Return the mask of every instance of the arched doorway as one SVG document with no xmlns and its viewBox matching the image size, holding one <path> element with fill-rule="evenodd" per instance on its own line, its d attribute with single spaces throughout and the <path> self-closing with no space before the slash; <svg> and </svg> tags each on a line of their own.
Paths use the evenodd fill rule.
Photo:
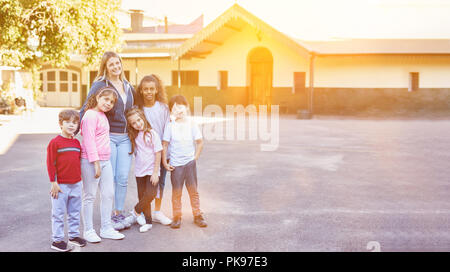
<svg viewBox="0 0 450 272">
<path fill-rule="evenodd" d="M 249 52 L 247 59 L 247 79 L 249 90 L 249 104 L 257 105 L 267 105 L 269 110 L 271 105 L 272 97 L 272 88 L 273 66 L 273 58 L 271 52 L 267 48 L 261 47 L 256 47 Z"/>
</svg>

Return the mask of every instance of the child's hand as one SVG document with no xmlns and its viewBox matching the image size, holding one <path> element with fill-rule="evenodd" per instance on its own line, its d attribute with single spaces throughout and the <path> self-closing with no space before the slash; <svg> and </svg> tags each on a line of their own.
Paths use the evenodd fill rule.
<svg viewBox="0 0 450 272">
<path fill-rule="evenodd" d="M 152 175 L 150 180 L 152 184 L 152 185 L 156 186 L 154 185 L 158 184 L 159 180 L 159 177 L 156 175 Z"/>
<path fill-rule="evenodd" d="M 52 182 L 50 193 L 52 197 L 52 198 L 57 199 L 58 199 L 58 193 L 61 192 L 62 194 L 62 191 L 59 186 L 57 182 L 55 181 L 56 182 Z"/>
<path fill-rule="evenodd" d="M 167 169 L 165 170 L 172 171 L 176 168 L 175 167 L 170 165 L 171 164 L 164 164 L 164 167 Z"/>
<path fill-rule="evenodd" d="M 99 161 L 95 161 L 94 163 L 95 171 L 95 177 L 96 179 L 100 177 L 101 175 L 101 169 Z"/>
</svg>

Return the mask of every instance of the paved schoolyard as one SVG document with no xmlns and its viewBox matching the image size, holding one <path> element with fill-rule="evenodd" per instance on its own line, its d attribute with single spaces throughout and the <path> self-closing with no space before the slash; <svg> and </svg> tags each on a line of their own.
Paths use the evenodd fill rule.
<svg viewBox="0 0 450 272">
<path fill-rule="evenodd" d="M 89 244 L 80 251 L 366 251 L 370 240 L 380 245 L 382 251 L 450 251 L 450 120 L 368 120 L 318 117 L 312 120 L 297 120 L 291 115 L 280 119 L 280 140 L 278 150 L 271 152 L 260 152 L 261 141 L 207 141 L 198 164 L 199 186 L 201 205 L 210 226 L 204 230 L 193 225 L 186 189 L 183 195 L 184 214 L 181 229 L 176 230 L 157 224 L 147 233 L 139 233 L 137 225 L 124 231 L 125 239 L 121 241 L 104 240 L 98 244 Z M 50 251 L 51 234 L 49 185 L 46 170 L 46 145 L 58 130 L 56 115 L 59 109 L 41 109 L 32 116 L 0 126 L 2 142 L 12 142 L 0 157 L 0 251 Z M 131 171 L 125 208 L 131 209 L 136 201 L 136 184 Z M 162 211 L 171 216 L 171 184 L 168 176 Z M 99 224 L 99 210 L 97 204 L 94 216 L 97 231 Z"/>
</svg>

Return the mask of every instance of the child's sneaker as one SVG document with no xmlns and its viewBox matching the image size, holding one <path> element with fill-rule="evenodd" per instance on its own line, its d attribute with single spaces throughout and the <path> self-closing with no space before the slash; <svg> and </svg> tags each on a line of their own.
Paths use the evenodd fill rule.
<svg viewBox="0 0 450 272">
<path fill-rule="evenodd" d="M 97 234 L 94 229 L 93 229 L 84 233 L 84 235 L 83 235 L 85 240 L 91 243 L 97 243 L 101 241 L 101 239 Z"/>
<path fill-rule="evenodd" d="M 67 252 L 73 249 L 72 247 L 68 246 L 68 244 L 66 242 L 62 241 L 58 242 L 53 242 L 51 246 L 51 250 L 52 249 L 62 252 Z"/>
<path fill-rule="evenodd" d="M 82 238 L 78 237 L 76 237 L 72 239 L 69 239 L 69 244 L 76 245 L 74 246 L 84 247 L 86 244 L 86 240 Z"/>
<path fill-rule="evenodd" d="M 121 220 L 119 216 L 120 215 L 115 215 L 111 217 L 112 225 L 113 223 L 113 228 L 118 231 L 125 229 L 125 226 Z"/>
<path fill-rule="evenodd" d="M 170 225 L 172 222 L 172 220 L 167 217 L 162 213 L 164 212 L 159 211 L 155 211 L 153 212 L 152 213 L 152 218 L 153 222 L 159 223 L 163 225 Z"/>
<path fill-rule="evenodd" d="M 142 226 L 146 224 L 146 220 L 144 215 L 142 214 L 144 213 L 138 214 L 140 215 L 136 214 L 136 213 L 134 209 L 131 212 L 132 215 L 134 216 L 137 223 Z"/>
<path fill-rule="evenodd" d="M 194 222 L 197 226 L 202 227 L 207 227 L 207 224 L 205 220 L 201 214 L 199 215 L 194 217 Z"/>
<path fill-rule="evenodd" d="M 122 213 L 121 212 L 118 216 L 118 217 L 120 221 L 120 223 L 122 223 L 123 224 L 125 229 L 126 229 L 130 228 L 133 223 L 129 218 L 129 216 L 127 217 Z"/>
<path fill-rule="evenodd" d="M 110 228 L 106 230 L 100 230 L 100 235 L 102 238 L 115 240 L 119 240 L 124 238 L 125 236 L 112 228 Z"/>
<path fill-rule="evenodd" d="M 139 229 L 139 230 L 141 233 L 146 232 L 152 228 L 152 224 L 146 224 L 142 225 Z"/>
<path fill-rule="evenodd" d="M 132 213 L 127 216 L 125 217 L 124 215 L 124 220 L 122 221 L 126 226 L 130 226 L 134 224 L 135 222 L 136 224 L 136 219 L 133 215 L 133 213 Z"/>
</svg>

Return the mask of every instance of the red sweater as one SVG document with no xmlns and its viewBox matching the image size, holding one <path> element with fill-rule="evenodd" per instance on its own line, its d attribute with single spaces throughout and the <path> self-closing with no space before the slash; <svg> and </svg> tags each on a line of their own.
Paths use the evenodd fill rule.
<svg viewBox="0 0 450 272">
<path fill-rule="evenodd" d="M 81 180 L 81 167 L 80 163 L 81 153 L 81 147 L 80 142 L 76 139 L 71 139 L 65 138 L 59 135 L 52 139 L 49 144 L 47 148 L 47 166 L 49 177 L 51 182 L 57 181 L 58 183 L 71 184 L 75 184 Z"/>
</svg>

